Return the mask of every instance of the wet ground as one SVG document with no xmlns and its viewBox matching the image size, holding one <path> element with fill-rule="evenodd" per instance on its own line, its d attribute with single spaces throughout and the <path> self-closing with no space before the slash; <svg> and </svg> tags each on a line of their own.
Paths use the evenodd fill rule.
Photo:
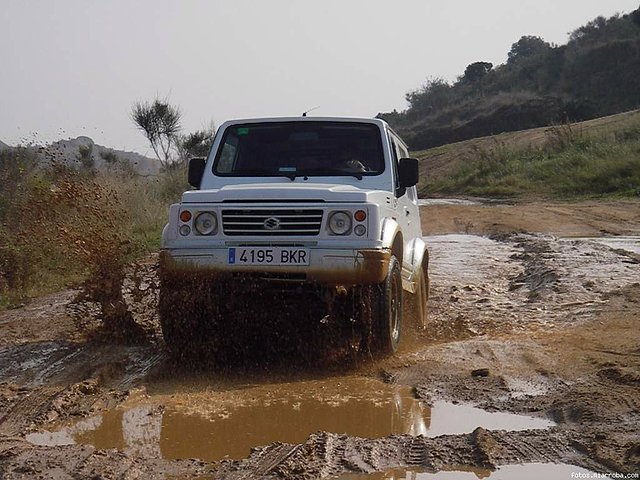
<svg viewBox="0 0 640 480">
<path fill-rule="evenodd" d="M 80 318 L 68 309 L 72 291 L 41 298 L 23 308 L 0 314 L 0 478 L 200 478 L 346 478 L 380 479 L 569 478 L 581 472 L 640 474 L 640 331 L 638 324 L 640 309 L 640 204 L 615 204 L 608 209 L 582 204 L 527 209 L 512 205 L 510 218 L 502 206 L 479 206 L 472 202 L 443 202 L 423 207 L 422 215 L 431 255 L 431 295 L 427 330 L 409 330 L 400 354 L 383 360 L 363 359 L 306 365 L 293 357 L 275 363 L 239 362 L 230 368 L 177 365 L 166 357 L 160 338 L 155 310 L 157 280 L 154 260 L 142 267 L 143 291 L 128 296 L 138 322 L 152 334 L 149 345 L 118 345 L 90 334 L 98 325 L 89 312 Z M 539 232 L 539 225 L 552 224 L 559 215 L 571 216 L 571 234 L 567 235 L 567 221 Z"/>
<path fill-rule="evenodd" d="M 429 406 L 416 398 L 409 387 L 384 383 L 380 380 L 365 377 L 339 376 L 325 380 L 243 387 L 241 395 L 225 395 L 222 399 L 219 391 L 211 391 L 208 383 L 171 386 L 169 391 L 141 399 L 134 397 L 113 409 L 92 417 L 86 418 L 54 431 L 38 431 L 26 435 L 26 440 L 37 445 L 48 446 L 88 443 L 99 449 L 116 448 L 142 457 L 175 459 L 196 457 L 208 461 L 230 458 L 240 460 L 248 456 L 254 446 L 276 442 L 303 443 L 311 433 L 319 431 L 337 432 L 364 438 L 381 438 L 391 435 L 430 436 L 471 433 L 479 424 L 489 429 L 521 430 L 552 427 L 556 424 L 550 420 L 502 412 L 488 412 L 469 405 L 438 401 Z"/>
<path fill-rule="evenodd" d="M 555 464 L 531 463 L 531 464 L 503 466 L 496 470 L 472 467 L 455 467 L 435 473 L 423 471 L 419 469 L 396 469 L 386 472 L 370 474 L 346 474 L 336 477 L 342 480 L 475 480 L 488 478 L 492 480 L 527 480 L 552 479 L 590 478 L 594 472 L 568 464 Z M 588 476 L 579 477 L 580 474 Z"/>
</svg>

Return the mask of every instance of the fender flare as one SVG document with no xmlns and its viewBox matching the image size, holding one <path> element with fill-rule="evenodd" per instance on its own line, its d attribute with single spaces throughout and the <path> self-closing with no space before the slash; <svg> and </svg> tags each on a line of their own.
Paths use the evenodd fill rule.
<svg viewBox="0 0 640 480">
<path fill-rule="evenodd" d="M 404 247 L 402 240 L 399 247 L 396 247 L 396 242 L 398 238 L 403 239 L 401 228 L 394 218 L 387 217 L 383 219 L 381 237 L 383 248 L 387 248 L 393 252 L 395 247 L 400 248 L 400 252 L 396 252 L 397 260 L 403 265 Z"/>
<path fill-rule="evenodd" d="M 175 242 L 178 238 L 178 232 L 177 221 L 180 204 L 171 204 L 169 208 L 169 221 L 164 227 L 162 231 L 160 248 L 162 249 L 169 248 L 171 244 Z"/>
<path fill-rule="evenodd" d="M 391 248 L 394 240 L 397 234 L 401 232 L 400 228 L 397 222 L 393 218 L 387 217 L 383 219 L 381 233 L 381 240 L 383 244 L 384 248 Z"/>
<path fill-rule="evenodd" d="M 410 282 L 413 284 L 418 275 L 421 274 L 422 267 L 424 266 L 428 273 L 429 261 L 429 252 L 426 244 L 422 238 L 418 237 L 413 240 L 411 244 L 411 252 L 410 263 L 412 267 L 412 270 L 410 278 Z"/>
<path fill-rule="evenodd" d="M 411 245 L 411 263 L 414 269 L 420 268 L 422 265 L 424 260 L 426 260 L 426 265 L 428 268 L 429 258 L 429 252 L 426 244 L 422 238 L 419 237 L 414 239 Z"/>
</svg>

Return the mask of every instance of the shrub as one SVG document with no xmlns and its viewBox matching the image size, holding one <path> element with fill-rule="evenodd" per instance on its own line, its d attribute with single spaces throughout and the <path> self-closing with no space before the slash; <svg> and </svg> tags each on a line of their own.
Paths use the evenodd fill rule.
<svg viewBox="0 0 640 480">
<path fill-rule="evenodd" d="M 74 284 L 82 289 L 78 300 L 97 303 L 106 329 L 116 332 L 126 330 L 141 333 L 134 325 L 122 297 L 122 284 L 127 267 L 133 262 L 159 248 L 160 234 L 166 219 L 168 204 L 176 200 L 186 188 L 186 166 L 180 166 L 158 176 L 142 177 L 117 159 L 112 163 L 105 157 L 108 167 L 91 174 L 67 166 L 38 164 L 29 149 L 13 149 L 0 152 L 0 308 L 23 302 L 28 297 L 58 290 Z"/>
</svg>

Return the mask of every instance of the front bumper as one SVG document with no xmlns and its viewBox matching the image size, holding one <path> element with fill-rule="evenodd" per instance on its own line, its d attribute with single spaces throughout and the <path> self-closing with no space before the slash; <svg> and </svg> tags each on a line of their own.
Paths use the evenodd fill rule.
<svg viewBox="0 0 640 480">
<path fill-rule="evenodd" d="M 161 267 L 167 271 L 179 271 L 195 273 L 204 273 L 213 277 L 230 277 L 244 274 L 251 275 L 311 282 L 331 286 L 369 284 L 381 283 L 387 275 L 391 254 L 389 249 L 333 249 L 309 248 L 310 259 L 309 266 L 292 265 L 280 266 L 252 265 L 228 265 L 228 248 L 211 249 L 165 249 L 161 251 Z"/>
</svg>

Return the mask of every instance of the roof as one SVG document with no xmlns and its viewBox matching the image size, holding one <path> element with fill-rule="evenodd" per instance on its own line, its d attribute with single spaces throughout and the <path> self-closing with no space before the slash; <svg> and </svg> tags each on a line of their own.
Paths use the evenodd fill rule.
<svg viewBox="0 0 640 480">
<path fill-rule="evenodd" d="M 369 123 L 385 127 L 388 125 L 384 120 L 376 118 L 352 117 L 337 117 L 297 116 L 295 117 L 272 117 L 256 118 L 234 119 L 226 121 L 221 125 L 221 128 L 225 127 L 229 125 L 244 123 L 259 123 L 282 122 L 350 122 Z"/>
</svg>

